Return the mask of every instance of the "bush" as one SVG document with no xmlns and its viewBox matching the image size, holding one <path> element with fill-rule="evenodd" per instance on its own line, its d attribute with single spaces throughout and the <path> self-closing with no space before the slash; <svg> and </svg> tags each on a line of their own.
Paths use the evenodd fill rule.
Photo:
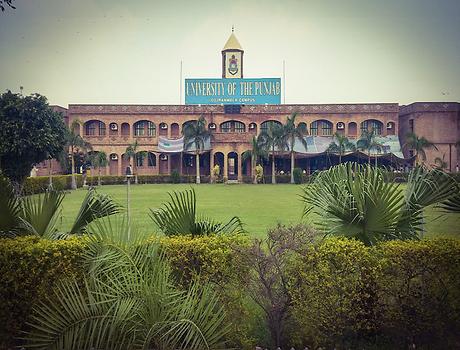
<svg viewBox="0 0 460 350">
<path fill-rule="evenodd" d="M 293 173 L 294 181 L 296 184 L 300 184 L 303 182 L 302 176 L 303 178 L 302 169 L 300 168 L 294 168 Z"/>
<path fill-rule="evenodd" d="M 35 177 L 29 177 L 24 181 L 23 186 L 23 193 L 26 195 L 36 194 L 45 192 L 49 186 L 49 176 L 39 176 Z M 57 190 L 67 190 L 71 189 L 71 175 L 59 175 L 57 176 L 52 176 L 53 188 Z M 76 174 L 77 187 L 82 187 L 82 177 L 80 174 Z"/>
<path fill-rule="evenodd" d="M 437 239 L 428 241 L 392 241 L 379 244 L 373 248 L 365 247 L 361 242 L 339 238 L 331 238 L 316 246 L 311 246 L 309 250 L 294 260 L 290 268 L 293 318 L 298 325 L 297 330 L 291 334 L 291 339 L 295 339 L 297 344 L 346 348 L 367 348 L 371 346 L 381 346 L 381 348 L 407 348 L 413 344 L 418 348 L 435 349 L 456 349 L 460 343 L 458 331 L 460 327 L 460 241 L 454 240 Z"/>
<path fill-rule="evenodd" d="M 31 313 L 33 305 L 38 301 L 46 297 L 50 289 L 57 280 L 65 276 L 79 275 L 81 267 L 81 258 L 84 248 L 84 244 L 76 239 L 53 241 L 41 239 L 35 236 L 29 236 L 13 239 L 0 239 L 0 274 L 1 278 L 0 289 L 0 348 L 12 346 L 15 338 L 24 327 L 26 319 Z"/>
<path fill-rule="evenodd" d="M 180 183 L 181 179 L 179 172 L 177 170 L 173 170 L 171 173 L 171 174 L 170 178 L 172 183 Z"/>
</svg>

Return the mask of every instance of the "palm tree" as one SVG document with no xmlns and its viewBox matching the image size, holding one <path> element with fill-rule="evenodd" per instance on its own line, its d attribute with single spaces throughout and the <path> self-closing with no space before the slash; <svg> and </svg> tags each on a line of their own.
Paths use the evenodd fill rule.
<svg viewBox="0 0 460 350">
<path fill-rule="evenodd" d="M 196 165 L 196 183 L 200 185 L 200 153 L 204 150 L 205 146 L 205 142 L 211 137 L 211 134 L 207 128 L 205 117 L 201 116 L 197 121 L 191 121 L 185 124 L 183 131 L 184 139 L 184 151 L 194 145 L 195 149 Z"/>
<path fill-rule="evenodd" d="M 311 185 L 305 187 L 302 197 L 305 205 L 304 214 L 315 213 L 319 219 L 316 223 L 317 227 L 327 235 L 341 235 L 360 240 L 367 245 L 373 245 L 380 241 L 396 239 L 417 239 L 422 235 L 424 228 L 424 209 L 431 205 L 443 202 L 458 191 L 458 185 L 454 179 L 447 174 L 436 169 L 428 170 L 422 167 L 415 167 L 409 175 L 407 185 L 403 191 L 399 185 L 385 181 L 384 171 L 379 168 L 353 163 L 340 164 L 318 174 Z"/>
<path fill-rule="evenodd" d="M 164 203 L 162 207 L 151 211 L 150 217 L 161 231 L 166 236 L 175 235 L 191 234 L 193 236 L 213 234 L 236 234 L 245 232 L 241 221 L 238 217 L 234 216 L 225 224 L 213 220 L 202 216 L 198 217 L 196 213 L 196 197 L 194 189 L 181 192 L 168 193 L 171 202 Z"/>
<path fill-rule="evenodd" d="M 402 147 L 407 147 L 415 151 L 415 165 L 420 165 L 419 161 L 421 157 L 422 163 L 426 160 L 426 154 L 425 149 L 433 149 L 438 150 L 434 143 L 430 142 L 424 137 L 419 137 L 414 133 L 408 133 L 406 136 L 406 143 Z"/>
<path fill-rule="evenodd" d="M 342 163 L 342 157 L 345 153 L 348 150 L 352 152 L 356 151 L 356 146 L 345 136 L 338 133 L 335 133 L 334 137 L 334 141 L 328 146 L 327 151 L 328 152 L 330 152 L 335 153 L 339 155 L 339 164 Z"/>
<path fill-rule="evenodd" d="M 445 154 L 443 154 L 442 158 L 440 157 L 436 157 L 434 160 L 434 166 L 439 169 L 444 171 L 445 170 L 448 168 L 448 164 L 445 160 Z"/>
<path fill-rule="evenodd" d="M 372 131 L 364 130 L 363 131 L 360 138 L 357 142 L 357 149 L 359 149 L 363 151 L 367 151 L 368 157 L 368 163 L 370 164 L 371 160 L 371 156 L 370 156 L 372 148 L 373 149 L 377 150 L 381 150 L 384 144 L 379 143 L 376 139 L 377 134 L 376 133 L 374 127 L 370 130 Z M 377 155 L 375 158 L 375 166 L 377 166 Z"/>
<path fill-rule="evenodd" d="M 98 169 L 98 186 L 101 186 L 101 167 L 106 167 L 108 164 L 108 160 L 107 155 L 106 153 L 102 151 L 98 151 L 93 154 L 92 161 L 92 165 L 96 168 Z"/>
<path fill-rule="evenodd" d="M 81 122 L 78 120 L 74 120 L 71 124 L 70 128 L 67 131 L 67 147 L 70 148 L 71 164 L 71 171 L 72 177 L 71 188 L 76 190 L 77 186 L 75 175 L 75 155 L 76 151 L 80 150 L 85 151 L 92 148 L 91 144 L 83 139 L 79 134 L 75 133 L 75 129 L 80 126 Z"/>
<path fill-rule="evenodd" d="M 251 159 L 251 170 L 254 184 L 257 184 L 257 180 L 256 173 L 255 169 L 260 158 L 264 159 L 268 159 L 268 154 L 266 149 L 263 146 L 261 137 L 257 137 L 257 139 L 254 135 L 251 141 L 251 149 L 243 153 L 242 157 L 243 161 L 250 157 Z"/>
<path fill-rule="evenodd" d="M 99 218 L 115 214 L 121 211 L 121 207 L 116 203 L 107 195 L 98 193 L 93 189 L 88 191 L 82 203 L 71 229 L 67 232 L 62 232 L 58 229 L 58 225 L 61 221 L 61 205 L 65 196 L 65 192 L 53 191 L 48 191 L 41 195 L 22 197 L 17 196 L 9 181 L 4 177 L 0 176 L 0 211 L 2 214 L 0 217 L 0 236 L 35 235 L 50 239 L 61 238 L 67 236 L 67 234 L 80 234 L 85 232 L 89 223 Z"/>
<path fill-rule="evenodd" d="M 283 136 L 287 141 L 290 152 L 291 162 L 291 182 L 293 185 L 294 181 L 295 155 L 294 149 L 295 141 L 298 139 L 307 151 L 307 143 L 304 137 L 307 133 L 306 125 L 303 123 L 295 124 L 295 120 L 297 116 L 297 113 L 293 113 L 290 117 L 287 117 L 286 123 L 283 127 Z"/>
<path fill-rule="evenodd" d="M 272 184 L 276 184 L 275 161 L 275 156 L 277 147 L 280 150 L 285 149 L 287 145 L 287 140 L 284 136 L 284 131 L 282 125 L 272 122 L 268 126 L 268 128 L 260 134 L 261 142 L 262 147 L 268 150 L 272 156 Z"/>
<path fill-rule="evenodd" d="M 137 140 L 135 140 L 135 142 L 131 144 L 129 144 L 125 151 L 126 156 L 127 156 L 130 161 L 133 160 L 132 165 L 133 163 L 133 170 L 135 178 L 135 184 L 139 184 L 138 183 L 137 162 L 139 158 L 145 158 L 148 152 L 144 151 L 138 151 L 138 149 L 139 145 Z"/>
<path fill-rule="evenodd" d="M 88 235 L 82 263 L 84 270 L 83 277 L 70 277 L 59 282 L 50 290 L 49 298 L 35 306 L 28 331 L 23 338 L 27 348 L 70 350 L 75 349 L 109 349 L 113 350 L 134 349 L 185 349 L 194 350 L 227 348 L 225 338 L 230 329 L 226 319 L 226 314 L 217 294 L 210 285 L 203 284 L 197 280 L 182 290 L 175 286 L 171 268 L 159 250 L 158 243 L 149 239 L 149 234 L 138 232 L 134 235 L 129 235 L 130 229 L 125 220 L 113 223 L 108 219 L 93 224 Z"/>
</svg>

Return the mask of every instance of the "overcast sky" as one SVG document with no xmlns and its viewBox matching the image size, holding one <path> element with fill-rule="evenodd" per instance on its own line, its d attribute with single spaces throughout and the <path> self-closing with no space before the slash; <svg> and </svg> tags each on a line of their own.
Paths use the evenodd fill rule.
<svg viewBox="0 0 460 350">
<path fill-rule="evenodd" d="M 47 96 L 50 103 L 64 106 L 75 103 L 179 104 L 180 61 L 183 60 L 183 78 L 212 78 L 221 76 L 221 51 L 234 25 L 236 35 L 244 49 L 244 77 L 282 77 L 282 61 L 286 61 L 286 103 L 329 103 L 396 102 L 403 104 L 419 101 L 460 101 L 460 0 L 320 0 L 316 1 L 274 0 L 170 0 L 166 1 L 86 0 L 15 0 L 16 10 L 8 9 L 0 15 L 0 89 L 18 91 L 22 85 L 26 94 L 37 92 Z"/>
</svg>

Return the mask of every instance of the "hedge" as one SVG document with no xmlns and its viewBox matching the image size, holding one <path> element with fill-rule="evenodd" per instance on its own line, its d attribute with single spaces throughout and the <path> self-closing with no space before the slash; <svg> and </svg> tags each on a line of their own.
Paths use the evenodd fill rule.
<svg viewBox="0 0 460 350">
<path fill-rule="evenodd" d="M 29 177 L 24 181 L 23 186 L 23 193 L 27 195 L 35 194 L 44 192 L 48 189 L 49 185 L 49 176 L 38 176 L 36 177 Z M 53 188 L 57 190 L 67 190 L 71 189 L 72 175 L 59 175 L 57 176 L 52 176 Z M 82 175 L 76 174 L 77 187 L 82 187 Z"/>
<path fill-rule="evenodd" d="M 343 238 L 330 238 L 294 251 L 287 267 L 289 294 L 292 300 L 289 311 L 290 326 L 286 334 L 291 346 L 298 348 L 305 347 L 379 349 L 406 349 L 414 343 L 418 349 L 460 349 L 460 239 L 439 239 L 419 241 L 391 241 L 367 248 L 360 242 Z M 252 348 L 266 340 L 259 335 L 261 327 L 260 312 L 247 302 L 244 278 L 249 268 L 239 254 L 252 244 L 245 235 L 211 235 L 196 238 L 189 236 L 153 237 L 169 260 L 179 286 L 187 286 L 194 277 L 212 283 L 220 293 L 232 327 L 232 344 L 236 347 Z M 63 241 L 50 241 L 31 236 L 12 239 L 0 239 L 0 347 L 14 345 L 14 339 L 25 326 L 25 322 L 34 304 L 44 298 L 57 280 L 65 276 L 82 274 L 82 255 L 85 245 L 82 239 L 73 238 Z"/>
</svg>

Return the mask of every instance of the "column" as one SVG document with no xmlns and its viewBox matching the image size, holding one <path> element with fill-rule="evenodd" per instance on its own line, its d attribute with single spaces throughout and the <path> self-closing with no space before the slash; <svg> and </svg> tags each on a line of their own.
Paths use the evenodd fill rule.
<svg viewBox="0 0 460 350">
<path fill-rule="evenodd" d="M 215 182 L 214 181 L 213 173 L 214 161 L 214 151 L 212 150 L 210 150 L 209 157 L 210 157 L 209 159 L 210 175 L 211 183 Z"/>
<path fill-rule="evenodd" d="M 167 135 L 168 139 L 171 139 L 171 125 L 169 125 L 165 123 L 166 124 L 168 128 L 167 131 Z"/>
<path fill-rule="evenodd" d="M 118 169 L 117 174 L 118 176 L 122 176 L 123 175 L 122 162 L 122 157 L 120 154 L 118 157 L 117 163 Z"/>
<path fill-rule="evenodd" d="M 238 180 L 240 182 L 242 182 L 242 158 L 241 154 L 237 153 L 237 164 Z"/>
<path fill-rule="evenodd" d="M 225 151 L 224 156 L 224 167 L 223 171 L 224 183 L 228 178 L 228 155 Z"/>
</svg>

